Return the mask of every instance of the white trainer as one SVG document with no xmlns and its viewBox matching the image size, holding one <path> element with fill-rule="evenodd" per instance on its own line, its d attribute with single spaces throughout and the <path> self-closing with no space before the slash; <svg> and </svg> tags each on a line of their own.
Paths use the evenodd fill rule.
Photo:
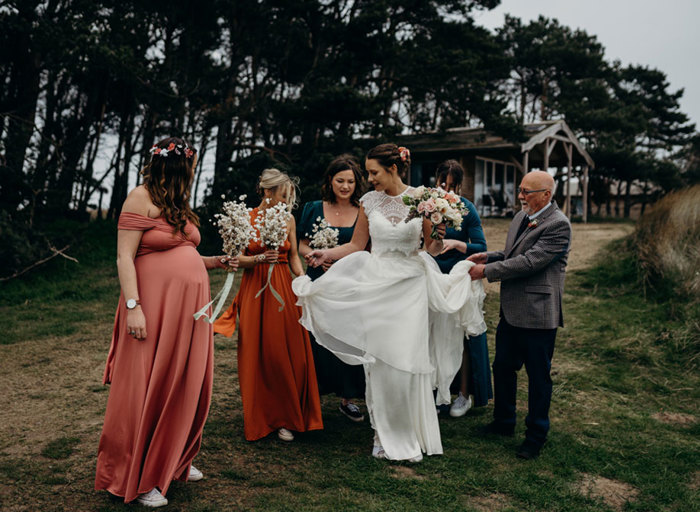
<svg viewBox="0 0 700 512">
<path fill-rule="evenodd" d="M 460 392 L 458 396 L 450 408 L 450 416 L 455 417 L 460 417 L 466 414 L 466 412 L 471 408 L 473 403 L 472 400 L 471 395 L 467 398 Z"/>
<path fill-rule="evenodd" d="M 203 473 L 199 470 L 193 465 L 191 465 L 190 468 L 189 472 L 188 481 L 192 481 L 193 482 L 202 480 L 204 477 Z"/>
<path fill-rule="evenodd" d="M 292 432 L 285 428 L 280 428 L 278 431 L 278 435 L 279 439 L 284 440 L 282 441 L 290 442 L 294 440 L 294 436 Z"/>
<path fill-rule="evenodd" d="M 408 462 L 413 463 L 418 463 L 422 461 L 423 460 L 423 456 L 422 453 L 414 457 L 407 459 Z"/>
<path fill-rule="evenodd" d="M 373 447 L 372 454 L 373 457 L 379 459 L 387 459 L 386 453 L 385 452 L 382 446 L 380 445 L 375 444 Z"/>
<path fill-rule="evenodd" d="M 168 500 L 161 494 L 157 488 L 153 488 L 148 492 L 140 495 L 136 500 L 136 502 L 144 506 L 154 508 L 165 506 L 168 504 Z"/>
</svg>

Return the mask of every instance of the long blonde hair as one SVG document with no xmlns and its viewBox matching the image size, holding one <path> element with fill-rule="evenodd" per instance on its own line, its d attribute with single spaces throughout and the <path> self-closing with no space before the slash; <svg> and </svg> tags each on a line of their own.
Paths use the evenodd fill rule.
<svg viewBox="0 0 700 512">
<path fill-rule="evenodd" d="M 297 205 L 298 189 L 298 178 L 292 177 L 281 171 L 275 168 L 269 168 L 262 171 L 257 188 L 259 194 L 264 197 L 264 190 L 267 189 L 274 192 L 280 187 L 286 189 L 288 198 L 287 203 L 287 209 L 291 212 L 292 208 Z"/>
</svg>

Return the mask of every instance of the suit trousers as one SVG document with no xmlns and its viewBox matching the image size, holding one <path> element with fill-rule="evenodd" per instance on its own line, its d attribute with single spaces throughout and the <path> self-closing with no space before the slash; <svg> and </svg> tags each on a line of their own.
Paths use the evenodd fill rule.
<svg viewBox="0 0 700 512">
<path fill-rule="evenodd" d="M 496 423 L 506 427 L 514 426 L 516 422 L 517 371 L 524 365 L 528 376 L 528 414 L 526 418 L 526 439 L 540 446 L 545 442 L 549 427 L 549 411 L 552 393 L 551 366 L 557 329 L 534 329 L 520 328 L 511 325 L 501 316 L 496 335 L 496 351 L 493 367 L 495 397 L 494 398 L 494 419 Z"/>
</svg>

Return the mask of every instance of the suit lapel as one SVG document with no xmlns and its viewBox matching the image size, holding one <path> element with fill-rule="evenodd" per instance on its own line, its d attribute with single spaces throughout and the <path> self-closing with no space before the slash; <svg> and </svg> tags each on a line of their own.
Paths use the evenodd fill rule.
<svg viewBox="0 0 700 512">
<path fill-rule="evenodd" d="M 522 210 L 516 214 L 511 223 L 507 236 L 506 240 L 505 249 L 506 254 L 510 253 L 516 242 L 518 240 L 522 238 L 522 233 L 521 236 L 516 238 L 517 233 L 520 225 L 523 219 L 526 215 Z"/>
<path fill-rule="evenodd" d="M 537 224 L 536 226 L 530 227 L 524 230 L 518 238 L 514 240 L 510 246 L 509 250 L 506 251 L 506 257 L 510 257 L 510 256 L 517 246 L 532 233 L 541 228 L 545 225 L 554 211 L 558 209 L 557 203 L 553 201 L 550 207 L 536 218 Z"/>
</svg>

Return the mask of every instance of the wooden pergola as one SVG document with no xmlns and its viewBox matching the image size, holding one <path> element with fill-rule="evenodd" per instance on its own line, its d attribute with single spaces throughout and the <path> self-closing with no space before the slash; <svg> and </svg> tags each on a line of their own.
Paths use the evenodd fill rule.
<svg viewBox="0 0 700 512">
<path fill-rule="evenodd" d="M 565 204 L 561 207 L 570 218 L 572 210 L 572 192 L 571 185 L 574 174 L 579 178 L 582 189 L 582 218 L 586 223 L 588 212 L 588 173 L 594 166 L 594 162 L 565 122 L 561 119 L 523 125 L 527 139 L 522 143 L 514 143 L 479 128 L 459 128 L 440 133 L 421 134 L 397 137 L 396 143 L 410 148 L 412 156 L 412 168 L 410 180 L 412 185 L 429 184 L 438 163 L 447 159 L 459 160 L 466 172 L 461 192 L 476 204 L 486 192 L 496 189 L 510 200 L 513 205 L 517 205 L 517 188 L 524 174 L 534 169 L 548 170 L 557 167 L 556 177 L 565 185 Z"/>
</svg>

